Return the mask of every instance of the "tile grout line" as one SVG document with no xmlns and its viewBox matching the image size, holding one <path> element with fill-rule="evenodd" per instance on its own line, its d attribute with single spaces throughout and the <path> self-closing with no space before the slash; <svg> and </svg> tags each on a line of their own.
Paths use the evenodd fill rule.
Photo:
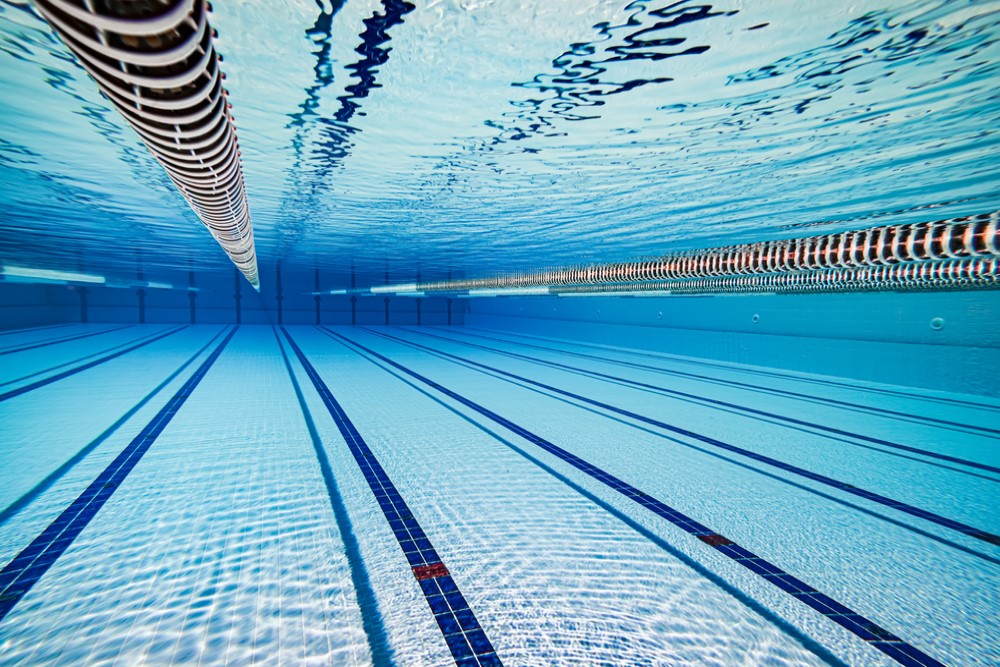
<svg viewBox="0 0 1000 667">
<path fill-rule="evenodd" d="M 458 667 L 493 667 L 503 665 L 493 646 L 451 575 L 449 570 L 372 451 L 308 359 L 285 328 L 281 327 L 282 331 L 335 422 L 375 498 L 406 558 Z"/>
<path fill-rule="evenodd" d="M 334 339 L 343 341 L 394 367 L 426 385 L 455 400 L 563 461 L 592 478 L 665 519 L 711 548 L 775 586 L 860 638 L 867 644 L 907 667 L 944 667 L 943 664 L 869 619 L 821 592 L 761 557 L 661 501 L 492 411 L 367 347 L 322 326 L 322 331 Z"/>
<path fill-rule="evenodd" d="M 69 507 L 65 510 L 36 538 L 0 571 L 0 622 L 7 615 L 70 546 L 125 479 L 201 381 L 237 331 L 238 327 L 234 327 L 219 345 L 146 426 Z"/>
</svg>

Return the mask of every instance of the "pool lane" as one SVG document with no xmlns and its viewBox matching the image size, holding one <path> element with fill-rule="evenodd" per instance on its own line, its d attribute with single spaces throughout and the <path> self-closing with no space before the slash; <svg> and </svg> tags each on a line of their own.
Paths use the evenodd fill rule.
<svg viewBox="0 0 1000 667">
<path fill-rule="evenodd" d="M 305 425 L 271 330 L 242 328 L 145 455 L 75 542 L 1 624 L 0 663 L 51 665 L 112 663 L 123 664 L 304 664 L 371 665 L 371 661 L 341 543 Z"/>
<path fill-rule="evenodd" d="M 142 348 L 186 329 L 186 326 L 173 327 L 163 332 L 148 335 L 129 345 L 114 352 L 108 353 L 86 362 L 74 365 L 66 370 L 61 371 L 13 388 L 4 390 L 0 395 L 0 403 L 33 391 L 121 357 L 135 350 Z"/>
<path fill-rule="evenodd" d="M 165 331 L 179 325 L 149 325 L 147 326 L 135 326 L 108 334 L 99 338 L 80 341 L 73 341 L 55 348 L 25 352 L 10 358 L 0 367 L 0 392 L 19 385 L 91 360 L 102 355 L 116 351 L 126 346 Z"/>
<path fill-rule="evenodd" d="M 588 416 L 587 412 L 554 403 L 517 387 L 505 388 L 496 382 L 473 378 L 469 369 L 447 368 L 422 354 L 351 330 L 350 337 L 362 336 L 368 346 L 385 350 L 438 381 L 486 405 L 495 405 L 521 426 L 528 424 L 535 434 L 550 432 L 575 453 L 627 480 L 647 493 L 666 493 L 710 518 L 716 529 L 743 545 L 770 553 L 789 565 L 788 570 L 824 583 L 823 589 L 844 591 L 863 608 L 892 622 L 889 627 L 908 632 L 916 640 L 939 634 L 943 617 L 967 616 L 961 632 L 941 644 L 942 656 L 977 655 L 977 645 L 963 643 L 960 638 L 963 633 L 992 632 L 984 614 L 990 603 L 983 597 L 989 569 L 960 553 L 948 554 L 932 543 L 865 517 L 856 516 L 814 498 L 799 497 L 794 490 L 777 486 L 765 478 L 738 474 L 738 470 L 722 468 L 697 454 L 678 451 L 663 452 L 663 445 L 634 433 L 622 432 L 622 426 Z M 913 590 L 939 596 L 939 607 L 931 610 L 918 603 Z M 888 602 L 897 590 L 901 600 L 911 600 L 910 607 Z M 845 571 L 848 562 L 859 570 Z"/>
<path fill-rule="evenodd" d="M 1000 490 L 996 475 L 987 471 L 960 470 L 958 465 L 875 447 L 864 447 L 849 439 L 710 404 L 700 404 L 639 387 L 538 364 L 462 344 L 434 340 L 435 348 L 474 360 L 570 392 L 728 444 L 883 496 L 994 535 L 1000 532 L 1000 513 L 994 500 Z M 975 435 L 947 432 L 947 439 L 938 431 L 938 449 L 963 454 L 972 449 L 983 453 L 993 442 Z M 740 400 L 751 407 L 787 413 L 791 407 L 767 396 L 751 396 L 744 393 Z M 810 421 L 830 422 L 838 418 L 839 409 L 825 410 L 817 405 L 801 416 Z M 937 428 L 909 426 L 913 439 L 922 443 L 927 434 L 915 432 Z M 432 340 L 416 334 L 406 334 L 408 340 L 425 345 Z M 845 422 L 853 431 L 869 424 L 862 420 Z M 671 433 L 653 425 L 637 423 L 667 436 Z M 859 497 L 852 488 L 834 492 Z M 718 396 L 731 402 L 734 397 L 719 390 Z M 927 528 L 922 519 L 915 525 Z M 982 459 L 990 460 L 994 457 L 983 454 Z M 983 540 L 974 539 L 970 545 Z"/>
<path fill-rule="evenodd" d="M 416 518 L 366 442 L 301 349 L 283 326 L 282 332 L 337 426 L 370 488 L 398 543 L 405 555 L 458 667 L 500 667 L 502 663 L 493 646 L 444 563 Z"/>
<path fill-rule="evenodd" d="M 234 335 L 235 327 L 130 444 L 54 522 L 0 571 L 0 622 L 31 589 L 70 546 L 122 483 L 197 386 Z"/>
<path fill-rule="evenodd" d="M 694 402 L 731 409 L 751 415 L 772 419 L 818 431 L 937 459 L 964 466 L 1000 474 L 1000 466 L 994 466 L 929 450 L 902 444 L 850 430 L 826 425 L 812 421 L 753 407 L 745 403 L 741 404 L 714 398 L 703 391 L 698 394 L 666 387 L 662 381 L 658 385 L 588 368 L 586 364 L 561 362 L 540 356 L 534 356 L 511 350 L 413 329 L 404 329 L 410 333 L 476 348 L 604 380 L 626 384 L 639 389 L 651 390 Z M 714 383 L 729 387 L 746 388 L 757 392 L 762 388 L 744 383 L 719 381 Z M 510 345 L 509 341 L 493 337 L 476 335 L 477 339 Z M 656 367 L 640 364 L 629 364 L 629 367 L 657 371 Z M 602 363 L 607 361 L 593 355 L 579 355 L 584 358 Z M 808 398 L 829 406 L 830 401 L 820 401 L 815 395 Z M 961 430 L 969 431 L 964 424 Z M 552 348 L 542 348 L 552 353 Z M 682 374 L 685 378 L 691 374 Z"/>
<path fill-rule="evenodd" d="M 212 325 L 200 325 L 185 330 L 97 367 L 0 404 L 0 524 L 0 528 L 30 500 L 38 499 L 40 491 L 62 477 L 73 467 L 81 465 L 95 475 L 86 459 L 94 454 L 103 460 L 106 446 L 121 449 L 153 415 L 193 370 L 189 368 L 168 384 L 169 393 L 149 395 L 224 328 Z M 25 536 L 20 529 L 0 532 L 0 558 L 9 555 L 9 549 L 24 547 L 20 542 Z M 135 408 L 147 396 L 145 405 Z"/>
<path fill-rule="evenodd" d="M 930 412 L 944 422 L 950 422 L 955 410 L 965 410 L 960 425 L 976 422 L 972 415 L 978 414 L 988 429 L 1000 412 L 1000 403 L 996 398 L 967 395 L 960 397 L 930 390 L 882 385 L 869 381 L 847 382 L 830 377 L 675 355 L 663 352 L 621 347 L 475 327 L 463 327 L 438 330 L 464 335 L 497 339 L 501 337 L 519 345 L 543 346 L 556 352 L 578 356 L 584 350 L 603 359 L 606 363 L 633 367 L 652 366 L 657 372 L 679 376 L 691 376 L 702 381 L 732 385 L 736 383 L 750 384 L 762 391 L 795 396 L 800 399 L 822 402 L 831 399 L 849 403 L 849 407 L 885 414 L 885 398 L 904 407 L 898 410 L 899 416 L 919 421 Z M 817 386 L 821 391 L 811 400 L 809 392 L 815 393 Z"/>
<path fill-rule="evenodd" d="M 35 336 L 38 332 L 72 326 L 68 324 L 55 324 L 36 327 L 26 328 L 12 329 L 0 331 L 0 337 L 22 334 Z"/>
<path fill-rule="evenodd" d="M 634 520 L 538 460 L 531 447 L 499 437 L 488 422 L 454 410 L 392 368 L 386 368 L 308 328 L 294 327 L 289 330 L 356 426 L 431 539 L 506 664 L 589 667 L 593 665 L 730 664 L 806 665 L 843 663 L 793 629 Z M 363 548 L 369 551 L 376 583 L 390 579 L 397 583 L 386 621 L 405 657 L 431 632 L 440 639 L 439 628 L 395 611 L 406 603 L 401 593 L 415 588 L 410 570 L 378 506 L 370 502 L 370 488 L 354 463 L 344 464 L 345 445 L 329 454 L 346 499 L 357 499 L 352 507 Z M 846 646 L 846 654 L 864 656 L 869 649 Z M 407 661 L 411 665 L 444 664 L 442 660 Z M 425 616 L 427 605 L 416 589 Z"/>
<path fill-rule="evenodd" d="M 222 335 L 221 331 L 194 353 L 160 383 L 129 408 L 111 424 L 28 490 L 7 505 L 3 505 L 3 500 L 9 500 L 13 480 L 17 480 L 22 486 L 31 481 L 30 475 L 13 473 L 4 466 L 3 472 L 7 493 L 0 497 L 0 527 L 47 491 L 89 455 L 117 432 L 148 404 L 153 401 Z M 148 375 L 151 369 L 147 367 L 145 370 Z"/>
<path fill-rule="evenodd" d="M 1000 546 L 1000 536 L 888 497 L 747 449 L 619 407 L 535 380 L 477 361 L 387 334 L 364 329 L 377 335 L 412 345 L 424 350 L 532 385 L 603 409 L 726 451 L 732 452 L 778 469 L 914 516 L 996 546 Z M 563 370 L 572 369 L 564 364 L 556 366 Z M 490 351 L 497 352 L 481 346 L 473 346 Z M 436 336 L 440 340 L 448 340 Z"/>
<path fill-rule="evenodd" d="M 36 349 L 47 347 L 54 345 L 114 332 L 129 328 L 133 325 L 122 325 L 120 326 L 103 328 L 76 333 L 67 336 L 17 345 L 0 349 L 0 356 Z"/>
</svg>

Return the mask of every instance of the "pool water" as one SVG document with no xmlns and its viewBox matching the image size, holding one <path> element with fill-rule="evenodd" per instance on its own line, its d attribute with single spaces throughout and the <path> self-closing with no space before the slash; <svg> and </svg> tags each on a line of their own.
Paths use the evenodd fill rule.
<svg viewBox="0 0 1000 667">
<path fill-rule="evenodd" d="M 1 551 L 0 660 L 3 664 L 667 665 L 937 664 L 990 664 L 997 661 L 996 574 L 1000 558 L 996 493 L 999 401 L 990 398 L 806 374 L 515 331 L 465 327 L 69 325 L 3 334 Z M 847 607 L 823 615 L 808 600 Z"/>
<path fill-rule="evenodd" d="M 0 666 L 320 665 L 389 667 L 1000 666 L 1000 220 L 1000 2 L 996 0 L 232 0 L 0 0 Z"/>
</svg>

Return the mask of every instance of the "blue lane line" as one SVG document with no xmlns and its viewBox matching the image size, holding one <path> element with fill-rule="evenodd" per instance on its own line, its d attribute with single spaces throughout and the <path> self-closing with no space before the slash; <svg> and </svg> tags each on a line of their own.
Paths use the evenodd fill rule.
<svg viewBox="0 0 1000 667">
<path fill-rule="evenodd" d="M 880 416 L 970 432 L 994 438 L 1000 434 L 1000 429 L 986 427 L 939 419 L 834 399 L 814 396 L 797 392 L 730 380 L 725 380 L 702 375 L 631 362 L 609 359 L 583 353 L 557 350 L 552 348 L 502 339 L 476 334 L 463 333 L 462 335 L 529 347 L 621 365 L 725 386 L 729 386 L 782 396 L 823 405 L 833 405 L 854 411 L 861 411 Z M 813 425 L 813 427 L 864 439 L 884 445 L 998 472 L 1000 468 L 991 467 L 881 440 L 866 437 L 835 429 Z M 513 355 L 517 353 L 500 352 Z"/>
<path fill-rule="evenodd" d="M 30 328 L 13 329 L 9 330 L 0 331 L 0 336 L 15 334 L 27 333 L 31 332 L 70 326 L 66 324 L 56 324 L 54 325 L 49 325 Z"/>
<path fill-rule="evenodd" d="M 318 373 L 285 328 L 281 327 L 282 331 L 335 422 L 364 476 L 409 563 L 454 658 L 458 667 L 490 667 L 503 665 L 491 643 L 442 560 L 376 457 Z"/>
<path fill-rule="evenodd" d="M 207 373 L 237 331 L 235 326 L 212 353 L 135 438 L 74 502 L 0 572 L 0 621 L 9 613 L 75 540 L 130 473 Z"/>
<path fill-rule="evenodd" d="M 0 395 L 0 402 L 16 397 L 99 365 L 174 334 L 187 328 L 187 324 L 128 347 L 124 349 L 54 375 L 6 392 Z"/>
<path fill-rule="evenodd" d="M 646 383 L 543 359 L 425 332 L 405 329 L 412 333 L 536 363 L 573 373 L 582 374 L 602 380 L 607 380 L 678 397 L 685 400 L 720 406 L 745 413 L 762 416 L 813 429 L 847 437 L 962 465 L 1000 474 L 1000 468 L 889 441 L 879 438 L 832 427 L 716 399 Z M 530 347 L 541 347 L 482 336 L 475 337 Z M 569 353 L 602 361 L 598 356 Z M 638 367 L 644 367 L 640 364 L 627 364 Z M 730 384 L 725 381 L 721 381 L 717 384 Z M 653 366 L 644 368 L 656 370 Z"/>
<path fill-rule="evenodd" d="M 48 346 L 99 335 L 109 333 L 131 327 L 132 325 L 121 326 L 95 331 L 88 332 L 78 335 L 54 339 L 17 346 L 0 350 L 0 356 Z"/>
<path fill-rule="evenodd" d="M 641 357 L 659 359 L 676 363 L 717 369 L 790 381 L 833 387 L 866 393 L 876 393 L 916 400 L 963 406 L 990 411 L 1000 411 L 1000 406 L 953 398 L 934 396 L 875 387 L 853 385 L 848 383 L 746 367 L 736 364 L 719 363 L 642 350 L 587 343 L 563 339 L 542 337 L 503 331 L 505 335 L 551 343 L 555 343 L 615 352 Z M 499 333 L 494 330 L 468 326 L 463 328 L 494 333 Z M 681 371 L 673 371 L 656 367 L 651 367 L 667 373 L 681 373 Z M 603 359 L 615 363 L 630 363 L 619 360 Z M 915 419 L 920 419 L 920 415 L 908 415 Z M 705 376 L 708 381 L 716 380 Z M 823 400 L 816 397 L 817 402 Z"/>
<path fill-rule="evenodd" d="M 23 376 L 0 382 L 0 387 L 4 387 L 26 381 L 38 376 L 42 376 L 66 367 L 70 367 L 94 358 L 120 349 L 134 343 L 143 341 L 156 335 L 155 331 L 154 333 L 147 333 L 121 343 L 115 344 L 90 354 L 55 365 L 54 366 L 35 371 Z"/>
<path fill-rule="evenodd" d="M 925 538 L 999 566 L 1000 557 L 994 557 L 934 532 L 926 530 L 866 506 L 776 473 L 771 472 L 739 459 L 655 430 L 614 415 L 610 415 L 605 411 L 583 405 L 576 401 L 482 370 L 471 367 L 456 361 L 457 365 L 464 366 L 488 376 L 580 409 L 611 421 L 666 440 L 672 443 L 709 456 L 825 500 L 904 529 Z M 495 431 L 490 431 L 464 412 L 432 395 L 395 371 L 375 361 L 369 360 L 404 383 L 414 388 L 483 430 L 493 437 L 510 446 L 509 442 L 499 437 Z M 568 483 L 566 478 L 557 476 L 562 481 Z M 436 352 L 429 353 L 438 356 Z M 547 472 L 552 472 L 543 466 Z"/>
<path fill-rule="evenodd" d="M 332 470 L 331 465 L 291 364 L 276 328 L 272 324 L 272 331 L 276 338 L 283 362 L 290 379 L 305 422 L 332 508 L 336 525 L 344 545 L 350 573 L 362 619 L 362 625 L 368 641 L 374 667 L 387 667 L 392 665 L 388 637 L 373 588 L 347 508 Z"/>
<path fill-rule="evenodd" d="M 224 328 L 186 361 L 168 377 L 131 408 L 123 414 L 110 426 L 36 485 L 0 512 L 0 527 L 32 502 L 112 435 L 190 365 L 223 334 Z"/>
<path fill-rule="evenodd" d="M 421 349 L 534 386 L 592 405 L 725 450 L 733 452 L 771 466 L 911 515 L 959 532 L 974 538 L 1000 547 L 1000 536 L 887 497 L 770 457 L 621 408 L 484 364 L 383 333 L 366 330 L 370 333 Z"/>
<path fill-rule="evenodd" d="M 701 541 L 854 634 L 870 645 L 908 667 L 942 667 L 942 664 L 871 620 L 838 602 L 773 564 L 677 510 L 492 411 L 367 347 L 331 330 L 323 328 L 324 333 L 348 344 L 386 363 L 471 409 L 560 459 L 594 479 L 665 519 Z"/>
</svg>

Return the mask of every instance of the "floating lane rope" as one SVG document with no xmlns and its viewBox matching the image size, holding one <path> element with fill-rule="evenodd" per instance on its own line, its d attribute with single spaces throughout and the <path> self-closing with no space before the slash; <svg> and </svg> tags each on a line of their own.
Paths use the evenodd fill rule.
<svg viewBox="0 0 1000 667">
<path fill-rule="evenodd" d="M 151 0 L 147 2 L 126 2 L 119 0 L 37 0 L 37 8 L 162 166 L 208 230 L 255 289 L 260 287 L 252 229 L 236 132 L 219 64 L 222 59 L 213 46 L 214 31 L 208 23 L 209 4 L 204 0 Z"/>
<path fill-rule="evenodd" d="M 884 226 L 849 232 L 693 250 L 636 261 L 510 273 L 491 277 L 377 286 L 356 293 L 399 294 L 446 293 L 471 296 L 573 295 L 639 293 L 700 294 L 781 293 L 994 289 L 1000 287 L 1000 211 L 973 216 L 930 222 Z"/>
</svg>

